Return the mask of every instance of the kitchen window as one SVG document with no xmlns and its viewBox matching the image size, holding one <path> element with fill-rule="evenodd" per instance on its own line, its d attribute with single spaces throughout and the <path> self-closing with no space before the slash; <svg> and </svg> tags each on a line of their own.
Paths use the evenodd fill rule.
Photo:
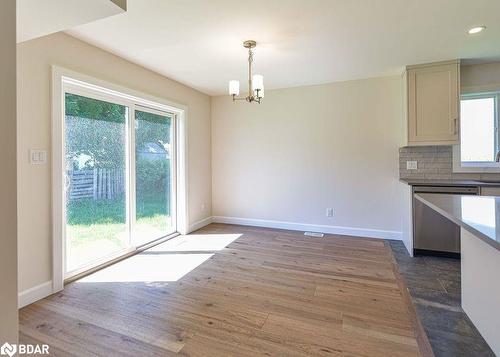
<svg viewBox="0 0 500 357">
<path fill-rule="evenodd" d="M 499 130 L 498 132 L 499 120 L 498 116 L 499 110 L 499 100 L 500 92 L 492 92 L 488 93 L 479 93 L 465 94 L 461 96 L 460 111 L 460 145 L 454 148 L 454 172 L 485 172 L 500 171 L 499 155 L 500 145 Z"/>
</svg>

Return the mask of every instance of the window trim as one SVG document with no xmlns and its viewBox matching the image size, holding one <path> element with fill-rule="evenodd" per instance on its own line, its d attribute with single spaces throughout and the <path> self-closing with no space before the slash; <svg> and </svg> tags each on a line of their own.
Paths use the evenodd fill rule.
<svg viewBox="0 0 500 357">
<path fill-rule="evenodd" d="M 496 162 L 462 162 L 461 157 L 461 149 L 460 144 L 453 146 L 452 154 L 453 162 L 453 172 L 462 173 L 496 173 L 500 172 L 500 163 Z M 500 91 L 486 91 L 488 92 L 472 93 L 465 93 L 460 96 L 460 101 L 469 99 L 494 98 L 495 104 L 495 134 L 495 154 L 500 148 L 500 132 L 499 128 L 500 124 L 499 122 L 500 106 Z"/>
</svg>

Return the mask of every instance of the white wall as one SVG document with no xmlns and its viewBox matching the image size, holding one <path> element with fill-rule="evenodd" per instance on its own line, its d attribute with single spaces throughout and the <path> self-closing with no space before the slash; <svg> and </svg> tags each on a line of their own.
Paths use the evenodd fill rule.
<svg viewBox="0 0 500 357">
<path fill-rule="evenodd" d="M 470 65 L 462 65 L 460 71 L 460 76 L 461 92 L 467 92 L 496 91 L 500 90 L 500 62 Z"/>
<path fill-rule="evenodd" d="M 62 33 L 59 33 L 18 44 L 18 112 L 19 130 L 18 153 L 19 245 L 19 278 L 20 292 L 36 287 L 51 280 L 51 221 L 51 165 L 31 165 L 28 161 L 28 149 L 50 149 L 51 141 L 51 116 L 50 83 L 51 65 L 54 64 L 116 84 L 188 106 L 188 190 L 189 222 L 192 224 L 211 215 L 210 116 L 210 97 L 192 89 Z"/>
<path fill-rule="evenodd" d="M 37 38 L 60 31 L 122 13 L 126 10 L 126 0 L 45 0 L 41 1 L 25 0 L 17 0 L 17 41 L 21 42 Z"/>
<path fill-rule="evenodd" d="M 0 345 L 7 341 L 11 343 L 17 343 L 18 327 L 17 300 L 17 228 L 16 219 L 17 215 L 16 208 L 16 4 L 15 0 L 1 0 L 0 5 L 0 134 L 0 166 L 2 171 L 0 175 L 0 240 L 1 244 L 0 251 Z"/>
<path fill-rule="evenodd" d="M 401 199 L 398 184 L 398 148 L 401 142 L 402 108 L 401 78 L 397 76 L 270 91 L 266 91 L 266 97 L 261 105 L 242 102 L 233 103 L 228 95 L 212 98 L 212 161 L 213 213 L 217 220 L 290 227 L 302 230 L 307 228 L 325 231 L 379 237 L 400 238 L 401 220 L 399 209 Z M 322 225 L 322 227 L 276 224 L 272 222 L 252 221 L 256 219 Z M 334 207 L 334 218 L 328 218 L 325 214 L 326 207 Z M 222 218 L 228 216 L 249 219 L 237 220 Z"/>
</svg>

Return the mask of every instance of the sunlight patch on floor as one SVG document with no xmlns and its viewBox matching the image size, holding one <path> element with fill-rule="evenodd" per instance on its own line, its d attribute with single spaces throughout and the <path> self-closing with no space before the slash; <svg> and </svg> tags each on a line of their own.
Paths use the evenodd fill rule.
<svg viewBox="0 0 500 357">
<path fill-rule="evenodd" d="M 152 248 L 81 279 L 76 283 L 115 282 L 170 282 L 177 281 L 213 256 L 214 253 L 223 249 L 232 242 L 239 238 L 242 234 L 192 234 L 194 235 L 179 236 Z"/>
<path fill-rule="evenodd" d="M 214 254 L 181 254 L 153 255 L 139 254 L 86 277 L 78 281 L 82 283 L 93 282 L 169 282 L 176 281 L 197 267 L 211 257 Z"/>
</svg>

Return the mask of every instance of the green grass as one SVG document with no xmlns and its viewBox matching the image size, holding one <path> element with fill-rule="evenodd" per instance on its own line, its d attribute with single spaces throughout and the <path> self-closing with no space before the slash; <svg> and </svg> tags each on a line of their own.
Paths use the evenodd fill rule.
<svg viewBox="0 0 500 357">
<path fill-rule="evenodd" d="M 67 234 L 71 244 L 76 246 L 93 241 L 102 240 L 107 240 L 116 243 L 118 246 L 123 244 L 120 237 L 125 234 L 126 213 L 125 198 L 110 200 L 94 200 L 90 198 L 69 201 L 67 207 Z M 167 199 L 160 194 L 148 194 L 146 195 L 138 195 L 136 204 L 137 208 L 137 224 L 151 226 L 160 230 L 165 230 L 167 227 L 167 216 L 165 212 L 166 205 L 168 213 Z"/>
<path fill-rule="evenodd" d="M 170 203 L 164 195 L 165 193 L 149 194 L 138 192 L 136 200 L 136 219 L 138 224 L 148 224 L 160 229 L 166 229 L 167 223 L 165 219 L 165 212 L 169 217 L 170 213 Z"/>
<path fill-rule="evenodd" d="M 67 221 L 68 225 L 75 225 L 114 224 L 125 223 L 125 203 L 124 199 L 107 200 L 103 199 L 99 200 L 94 200 L 91 198 L 87 198 L 69 201 L 67 207 Z"/>
</svg>

